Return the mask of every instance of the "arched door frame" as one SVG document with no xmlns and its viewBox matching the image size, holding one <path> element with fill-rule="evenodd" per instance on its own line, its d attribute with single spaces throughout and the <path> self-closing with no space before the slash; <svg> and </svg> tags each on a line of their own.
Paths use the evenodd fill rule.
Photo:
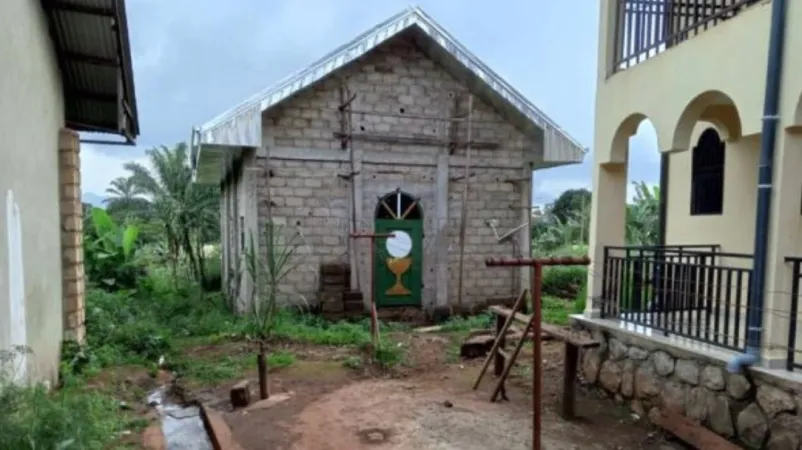
<svg viewBox="0 0 802 450">
<path fill-rule="evenodd" d="M 390 246 L 394 244 L 387 240 L 376 240 L 374 252 L 374 269 L 373 294 L 378 307 L 395 306 L 420 306 L 422 302 L 423 274 L 423 211 L 418 198 L 398 188 L 378 198 L 374 214 L 374 233 L 387 233 L 406 234 L 396 239 L 409 238 L 405 254 L 392 254 Z"/>
</svg>

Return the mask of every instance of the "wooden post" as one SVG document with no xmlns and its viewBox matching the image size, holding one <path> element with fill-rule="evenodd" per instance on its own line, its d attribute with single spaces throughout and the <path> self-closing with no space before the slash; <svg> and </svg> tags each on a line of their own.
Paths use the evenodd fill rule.
<svg viewBox="0 0 802 450">
<path fill-rule="evenodd" d="M 458 270 L 458 282 L 457 305 L 459 310 L 459 314 L 462 314 L 463 298 L 464 256 L 465 248 L 465 239 L 467 223 L 468 197 L 470 182 L 471 156 L 472 152 L 471 148 L 472 132 L 473 95 L 469 93 L 468 104 L 468 112 L 466 150 L 464 174 L 464 184 L 462 196 L 462 203 L 459 235 L 460 237 L 460 244 Z"/>
<path fill-rule="evenodd" d="M 504 327 L 505 319 L 499 315 L 496 318 L 496 335 L 499 343 L 496 348 L 496 351 L 491 353 L 494 357 L 494 375 L 499 378 L 503 373 L 504 369 L 505 359 L 499 351 L 504 349 L 506 339 L 505 335 L 506 331 Z"/>
<path fill-rule="evenodd" d="M 373 349 L 374 353 L 378 347 L 379 343 L 379 330 L 377 312 L 374 292 L 375 276 L 375 267 L 374 256 L 376 240 L 380 238 L 393 238 L 395 235 L 391 233 L 352 233 L 350 238 L 357 239 L 368 239 L 371 245 L 370 256 L 371 278 L 371 283 L 369 283 L 369 293 L 371 301 L 371 329 Z"/>
<path fill-rule="evenodd" d="M 494 372 L 496 376 L 500 376 L 503 371 L 504 358 L 499 354 L 498 349 L 503 350 L 504 338 L 509 328 L 514 321 L 515 313 L 519 311 L 524 303 L 528 292 L 525 289 L 519 296 L 514 305 L 511 313 L 504 321 L 500 315 L 496 315 L 496 339 L 487 356 L 479 375 L 476 380 L 473 386 L 473 390 L 477 389 L 490 363 L 491 359 L 494 359 Z M 521 339 L 526 338 L 524 333 Z M 498 368 L 501 364 L 501 369 Z"/>
<path fill-rule="evenodd" d="M 572 420 L 575 416 L 574 406 L 575 404 L 575 389 L 578 360 L 578 347 L 569 342 L 565 342 L 563 393 L 562 408 L 562 417 L 567 420 Z"/>
<path fill-rule="evenodd" d="M 343 81 L 340 86 L 340 103 L 339 110 L 340 114 L 341 148 L 348 151 L 350 166 L 350 175 L 348 179 L 350 183 L 351 205 L 351 209 L 349 229 L 349 233 L 355 233 L 359 226 L 357 219 L 357 209 L 361 202 L 357 202 L 356 175 L 357 170 L 352 142 L 353 138 L 352 120 L 351 113 L 352 111 L 351 104 L 355 98 L 355 94 L 350 93 L 347 83 Z M 355 241 L 351 241 L 349 247 L 349 263 L 351 270 L 351 289 L 359 291 L 361 287 Z"/>
</svg>

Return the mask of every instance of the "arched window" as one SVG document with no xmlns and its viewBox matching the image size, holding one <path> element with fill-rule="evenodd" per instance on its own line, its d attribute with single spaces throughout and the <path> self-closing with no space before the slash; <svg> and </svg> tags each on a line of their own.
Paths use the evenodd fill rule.
<svg viewBox="0 0 802 450">
<path fill-rule="evenodd" d="M 409 220 L 418 220 L 422 219 L 422 212 L 418 200 L 410 195 L 399 190 L 397 190 L 382 197 L 379 201 L 377 206 L 375 218 L 380 219 Z"/>
<path fill-rule="evenodd" d="M 708 128 L 701 135 L 692 151 L 691 190 L 691 215 L 718 215 L 723 213 L 724 183 L 725 153 L 725 144 L 721 139 L 718 132 L 712 128 Z"/>
</svg>

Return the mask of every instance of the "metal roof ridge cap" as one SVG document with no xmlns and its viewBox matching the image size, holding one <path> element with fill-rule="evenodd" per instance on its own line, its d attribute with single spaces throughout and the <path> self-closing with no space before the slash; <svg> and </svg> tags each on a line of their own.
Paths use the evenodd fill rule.
<svg viewBox="0 0 802 450">
<path fill-rule="evenodd" d="M 284 88 L 306 73 L 312 72 L 316 69 L 326 64 L 337 55 L 363 41 L 378 30 L 399 22 L 416 13 L 413 7 L 409 7 L 361 33 L 354 38 L 330 51 L 323 56 L 308 65 L 294 71 L 267 87 L 252 95 L 242 102 L 218 115 L 201 125 L 201 130 L 209 130 L 217 127 L 252 108 L 253 104 L 259 103 L 271 94 Z"/>
<path fill-rule="evenodd" d="M 415 6 L 411 7 L 419 19 L 429 26 L 441 33 L 456 49 L 465 54 L 466 57 L 478 66 L 496 81 L 514 97 L 528 108 L 545 123 L 564 135 L 572 143 L 585 152 L 585 147 L 546 113 L 529 100 L 502 77 L 488 66 L 457 39 L 448 30 L 433 19 L 420 8 Z"/>
</svg>

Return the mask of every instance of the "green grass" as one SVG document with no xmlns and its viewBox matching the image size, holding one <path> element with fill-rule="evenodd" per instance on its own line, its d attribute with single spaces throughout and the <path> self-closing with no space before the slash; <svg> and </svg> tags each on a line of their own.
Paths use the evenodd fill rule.
<svg viewBox="0 0 802 450">
<path fill-rule="evenodd" d="M 20 450 L 61 449 L 104 450 L 110 448 L 121 448 L 116 443 L 123 431 L 139 431 L 148 423 L 122 410 L 118 401 L 104 394 L 75 389 L 66 389 L 48 393 L 43 387 L 21 388 L 5 384 L 0 390 L 0 405 L 3 405 L 3 414 L 0 414 L 0 448 Z"/>
<path fill-rule="evenodd" d="M 209 386 L 232 380 L 256 370 L 256 353 L 241 353 L 243 354 L 223 356 L 218 355 L 202 358 L 188 357 L 180 360 L 171 366 L 177 375 L 200 385 Z M 295 357 L 292 353 L 281 351 L 268 353 L 267 364 L 269 370 L 291 366 L 295 361 Z"/>
</svg>

